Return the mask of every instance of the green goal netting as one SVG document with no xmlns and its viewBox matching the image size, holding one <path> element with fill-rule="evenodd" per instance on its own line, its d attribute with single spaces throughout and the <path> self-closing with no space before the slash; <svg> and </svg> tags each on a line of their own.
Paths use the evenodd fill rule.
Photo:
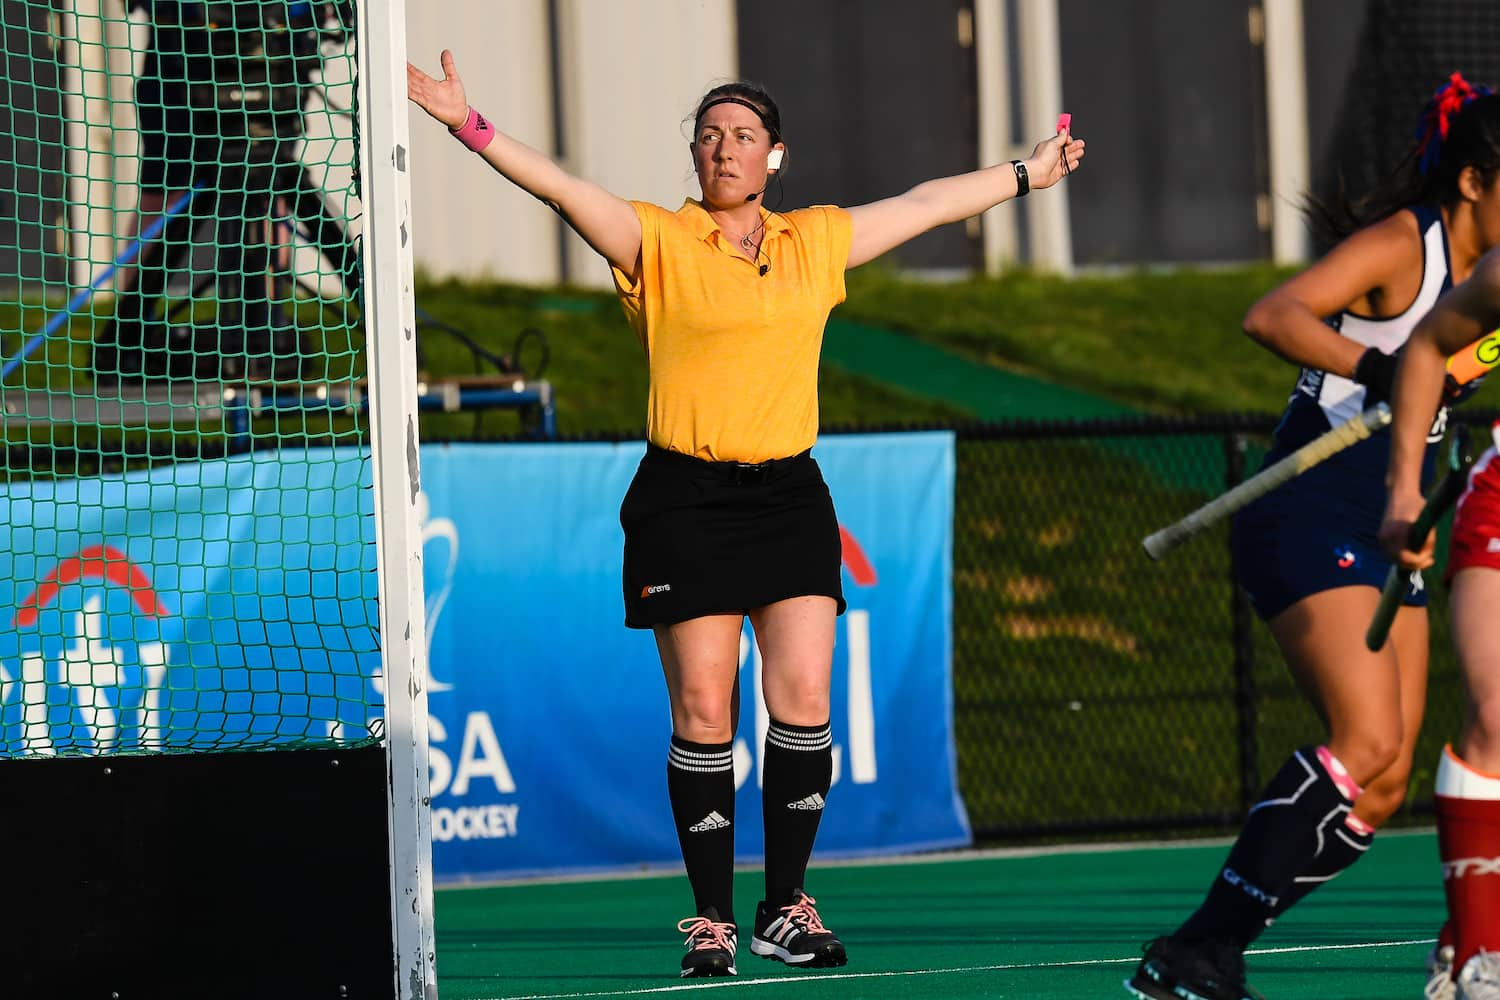
<svg viewBox="0 0 1500 1000">
<path fill-rule="evenodd" d="M 0 415 L 4 429 L 4 480 L 0 489 L 0 754 L 4 758 L 347 745 L 380 740 L 382 705 L 375 538 L 359 249 L 362 232 L 354 7 L 347 3 L 240 0 L 200 3 L 183 0 L 3 0 L 4 77 L 0 87 L 0 226 L 10 230 L 0 242 Z"/>
<path fill-rule="evenodd" d="M 0 824 L 0 851 L 25 860 L 12 879 L 17 908 L 32 918 L 4 939 L 20 996 L 363 996 L 426 1000 L 435 996 L 415 355 L 406 152 L 404 0 L 0 0 L 0 429 L 0 793 L 29 805 Z M 56 818 L 82 804 L 90 818 L 64 831 Z"/>
</svg>

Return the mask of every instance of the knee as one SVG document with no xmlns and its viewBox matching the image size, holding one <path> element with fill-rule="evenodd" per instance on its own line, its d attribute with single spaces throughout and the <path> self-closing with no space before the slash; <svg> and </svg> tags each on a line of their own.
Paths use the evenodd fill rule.
<svg viewBox="0 0 1500 1000">
<path fill-rule="evenodd" d="M 723 697 L 721 692 L 702 689 L 685 689 L 676 693 L 672 702 L 673 731 L 678 737 L 695 743 L 720 744 L 732 741 L 734 734 L 732 700 Z"/>
<path fill-rule="evenodd" d="M 778 685 L 774 692 L 768 684 L 765 692 L 767 707 L 772 717 L 778 721 L 789 725 L 804 726 L 820 725 L 828 721 L 830 716 L 830 699 L 828 687 L 815 684 L 795 684 L 791 685 Z"/>
<path fill-rule="evenodd" d="M 1398 726 L 1387 732 L 1372 730 L 1356 734 L 1333 751 L 1355 781 L 1367 790 L 1389 771 L 1409 772 L 1410 758 L 1402 759 L 1402 735 Z"/>
<path fill-rule="evenodd" d="M 1374 827 L 1381 827 L 1396 813 L 1404 801 L 1407 792 L 1410 775 L 1410 761 L 1398 760 L 1366 785 L 1356 804 L 1355 813 L 1363 821 Z"/>
</svg>

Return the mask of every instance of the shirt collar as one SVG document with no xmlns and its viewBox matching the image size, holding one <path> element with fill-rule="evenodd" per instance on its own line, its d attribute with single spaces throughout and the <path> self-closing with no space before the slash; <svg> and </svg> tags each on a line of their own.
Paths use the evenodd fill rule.
<svg viewBox="0 0 1500 1000">
<path fill-rule="evenodd" d="M 709 239 L 723 230 L 697 199 L 687 198 L 677 214 L 687 223 L 696 237 L 706 243 Z M 759 211 L 764 234 L 768 237 L 789 230 L 790 226 L 781 213 L 773 213 L 761 207 Z"/>
</svg>

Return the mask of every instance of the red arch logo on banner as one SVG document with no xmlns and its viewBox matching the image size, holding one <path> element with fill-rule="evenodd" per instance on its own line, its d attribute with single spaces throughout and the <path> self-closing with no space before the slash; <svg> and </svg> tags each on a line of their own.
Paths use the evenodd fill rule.
<svg viewBox="0 0 1500 1000">
<path fill-rule="evenodd" d="M 28 627 L 36 624 L 40 610 L 52 602 L 64 585 L 91 580 L 112 583 L 128 589 L 135 605 L 144 614 L 159 617 L 168 613 L 145 572 L 129 560 L 127 556 L 113 547 L 99 545 L 88 547 L 63 560 L 41 581 L 36 590 L 22 602 L 13 621 L 16 627 Z"/>
<path fill-rule="evenodd" d="M 843 565 L 849 570 L 852 578 L 857 585 L 867 587 L 877 584 L 877 575 L 871 562 L 855 537 L 847 528 L 840 524 L 839 528 L 841 541 Z"/>
</svg>

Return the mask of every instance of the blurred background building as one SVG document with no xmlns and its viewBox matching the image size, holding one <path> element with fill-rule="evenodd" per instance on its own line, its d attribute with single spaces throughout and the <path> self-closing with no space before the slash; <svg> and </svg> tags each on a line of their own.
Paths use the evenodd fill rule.
<svg viewBox="0 0 1500 1000">
<path fill-rule="evenodd" d="M 764 0 L 449 0 L 409 7 L 409 56 L 434 73 L 442 47 L 452 48 L 472 100 L 506 130 L 622 196 L 674 205 L 695 191 L 687 148 L 688 116 L 707 87 L 738 76 L 762 82 L 780 100 L 790 154 L 785 179 L 766 194 L 768 205 L 857 204 L 899 192 L 920 180 L 1026 155 L 1065 109 L 1090 147 L 1088 166 L 1058 192 L 999 207 L 980 221 L 927 234 L 893 254 L 899 268 L 938 276 L 993 272 L 1018 263 L 1065 274 L 1077 268 L 1307 259 L 1313 251 L 1299 210 L 1304 195 L 1366 190 L 1401 152 L 1425 97 L 1456 68 L 1476 83 L 1500 80 L 1500 15 L 1488 0 L 1254 0 L 1211 4 L 1182 0 Z M 133 201 L 130 35 L 121 0 L 56 0 L 51 13 L 6 0 L 5 76 L 0 89 L 0 190 L 20 192 L 0 209 L 0 272 L 83 285 L 119 243 Z M 416 257 L 426 275 L 599 286 L 609 282 L 604 266 L 549 210 L 502 182 L 427 119 L 412 124 Z M 318 163 L 317 142 L 338 140 L 338 117 L 310 115 L 305 162 Z M 40 162 L 60 134 L 70 152 L 65 185 Z M 54 69 L 71 99 L 47 105 Z"/>
</svg>

